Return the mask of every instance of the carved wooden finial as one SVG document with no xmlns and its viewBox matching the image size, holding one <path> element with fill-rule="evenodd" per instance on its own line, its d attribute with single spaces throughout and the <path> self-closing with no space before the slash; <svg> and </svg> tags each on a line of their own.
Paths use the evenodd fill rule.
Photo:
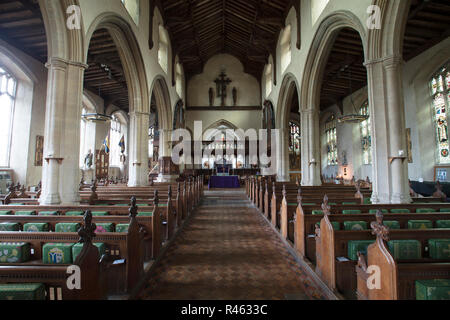
<svg viewBox="0 0 450 320">
<path fill-rule="evenodd" d="M 327 195 L 325 195 L 323 201 L 322 208 L 324 215 L 330 215 L 330 209 L 331 209 L 329 205 L 328 204 L 328 200 L 329 200 Z"/>
<path fill-rule="evenodd" d="M 79 229 L 78 234 L 80 236 L 79 243 L 91 243 L 93 238 L 96 236 L 95 232 L 96 228 L 96 224 L 92 222 L 92 214 L 90 210 L 87 210 L 84 215 L 83 221 L 84 220 L 83 226 Z"/>
<path fill-rule="evenodd" d="M 276 191 L 276 186 L 274 182 L 272 185 L 272 192 L 275 193 Z"/>
<path fill-rule="evenodd" d="M 366 258 L 364 254 L 358 251 L 357 253 L 358 257 L 358 260 L 357 265 L 364 271 L 368 270 L 367 269 L 367 263 Z"/>
<path fill-rule="evenodd" d="M 286 197 L 287 196 L 286 187 L 283 183 L 283 188 L 282 193 L 283 197 Z"/>
<path fill-rule="evenodd" d="M 153 201 L 155 206 L 157 206 L 159 203 L 158 191 L 157 188 L 154 192 L 154 199 Z"/>
<path fill-rule="evenodd" d="M 298 188 L 297 199 L 297 201 L 300 205 L 302 202 L 302 191 L 300 185 Z"/>
<path fill-rule="evenodd" d="M 134 196 L 131 197 L 129 212 L 129 217 L 132 218 L 136 217 L 138 213 L 138 208 L 136 202 L 136 197 Z"/>
<path fill-rule="evenodd" d="M 371 222 L 372 234 L 385 241 L 389 241 L 389 228 L 383 224 L 384 215 L 383 214 L 379 209 L 376 214 L 376 221 Z"/>
</svg>

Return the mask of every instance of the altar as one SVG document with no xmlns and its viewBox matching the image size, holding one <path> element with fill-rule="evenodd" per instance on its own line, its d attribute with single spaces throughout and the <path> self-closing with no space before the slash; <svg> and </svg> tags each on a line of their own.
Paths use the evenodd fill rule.
<svg viewBox="0 0 450 320">
<path fill-rule="evenodd" d="M 211 176 L 209 182 L 208 187 L 209 189 L 214 188 L 240 188 L 240 185 L 239 176 Z"/>
</svg>

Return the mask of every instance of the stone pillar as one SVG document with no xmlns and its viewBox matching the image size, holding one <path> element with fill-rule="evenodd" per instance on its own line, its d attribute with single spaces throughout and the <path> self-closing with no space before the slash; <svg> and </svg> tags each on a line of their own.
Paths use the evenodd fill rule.
<svg viewBox="0 0 450 320">
<path fill-rule="evenodd" d="M 385 71 L 386 96 L 388 119 L 389 149 L 389 156 L 392 160 L 391 167 L 391 192 L 390 203 L 410 203 L 411 199 L 409 194 L 408 171 L 408 163 L 406 159 L 406 139 L 405 126 L 404 105 L 402 81 L 402 61 L 401 57 L 389 57 L 383 63 Z"/>
<path fill-rule="evenodd" d="M 308 109 L 302 112 L 301 116 L 302 120 L 302 126 L 305 126 L 305 130 L 301 131 L 306 135 L 302 140 L 304 147 L 302 144 L 302 185 L 311 186 L 321 186 L 320 171 L 320 154 L 319 115 L 317 110 Z"/>
<path fill-rule="evenodd" d="M 277 143 L 277 181 L 282 182 L 290 182 L 289 167 L 289 138 L 290 128 L 279 128 L 280 136 L 280 143 Z"/>
<path fill-rule="evenodd" d="M 57 58 L 50 58 L 46 65 L 48 72 L 44 143 L 44 159 L 42 175 L 42 193 L 39 201 L 43 205 L 78 204 L 80 200 L 78 189 L 80 180 L 79 160 L 80 144 L 79 138 L 82 95 L 83 89 L 83 78 L 84 70 L 87 66 L 80 63 L 72 62 Z"/>
<path fill-rule="evenodd" d="M 149 117 L 148 113 L 134 111 L 130 113 L 130 134 L 129 141 L 130 145 L 129 152 L 129 178 L 128 187 L 145 186 L 149 185 L 148 178 L 149 169 L 148 166 L 148 139 Z"/>
<path fill-rule="evenodd" d="M 389 179 L 390 173 L 390 169 L 387 158 L 389 154 L 388 147 L 387 116 L 385 104 L 384 70 L 382 60 L 378 61 L 372 61 L 364 63 L 367 69 L 368 81 L 368 95 L 369 105 L 372 127 L 371 135 L 372 139 L 372 191 L 371 202 L 374 204 L 385 204 L 390 203 L 390 183 Z"/>
</svg>

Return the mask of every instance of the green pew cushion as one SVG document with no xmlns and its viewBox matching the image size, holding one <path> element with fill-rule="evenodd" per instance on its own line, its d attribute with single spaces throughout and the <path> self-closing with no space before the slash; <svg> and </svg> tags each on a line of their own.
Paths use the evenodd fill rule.
<svg viewBox="0 0 450 320">
<path fill-rule="evenodd" d="M 137 204 L 137 207 L 146 207 L 150 205 L 143 203 L 141 204 Z"/>
<path fill-rule="evenodd" d="M 288 206 L 296 206 L 299 204 L 295 203 L 288 203 Z"/>
<path fill-rule="evenodd" d="M 0 243 L 0 263 L 21 263 L 29 261 L 31 253 L 31 249 L 30 244 L 26 243 Z"/>
<path fill-rule="evenodd" d="M 117 204 L 114 206 L 123 207 L 128 207 L 128 204 Z"/>
<path fill-rule="evenodd" d="M 367 222 L 363 221 L 348 221 L 344 222 L 344 230 L 349 231 L 354 231 L 367 230 L 367 226 L 368 226 Z"/>
<path fill-rule="evenodd" d="M 332 202 L 327 204 L 330 206 L 337 206 L 337 203 Z"/>
<path fill-rule="evenodd" d="M 41 216 L 56 216 L 58 215 L 58 211 L 41 211 L 43 212 L 39 212 L 38 215 Z"/>
<path fill-rule="evenodd" d="M 433 280 L 418 280 L 415 282 L 416 288 L 416 300 L 450 300 L 450 279 L 435 279 Z"/>
<path fill-rule="evenodd" d="M 355 202 L 342 202 L 342 205 L 357 205 L 357 203 Z"/>
<path fill-rule="evenodd" d="M 121 233 L 126 233 L 128 232 L 129 224 L 117 224 L 116 227 L 116 232 Z"/>
<path fill-rule="evenodd" d="M 314 206 L 317 204 L 313 203 L 302 203 L 303 206 Z"/>
<path fill-rule="evenodd" d="M 401 227 L 400 228 L 400 223 L 397 221 L 385 221 L 382 223 L 390 229 L 400 229 Z"/>
<path fill-rule="evenodd" d="M 332 222 L 331 222 L 334 231 L 339 231 L 340 229 L 340 223 L 335 221 L 334 221 Z M 320 222 L 319 222 L 315 224 L 318 225 L 320 229 Z"/>
<path fill-rule="evenodd" d="M 36 215 L 36 211 L 16 211 L 15 214 L 17 216 L 29 216 Z"/>
<path fill-rule="evenodd" d="M 432 229 L 433 227 L 433 222 L 429 220 L 411 220 L 409 221 L 408 222 L 408 229 Z"/>
<path fill-rule="evenodd" d="M 112 223 L 97 223 L 95 232 L 97 233 L 114 232 L 114 224 Z"/>
<path fill-rule="evenodd" d="M 105 211 L 94 211 L 93 213 L 92 211 L 92 216 L 108 216 L 109 214 L 109 212 Z"/>
<path fill-rule="evenodd" d="M 0 211 L 0 216 L 9 215 L 13 214 L 12 213 L 12 211 Z"/>
<path fill-rule="evenodd" d="M 416 208 L 416 213 L 425 213 L 436 212 L 436 210 L 431 208 L 418 208 L 417 210 Z"/>
<path fill-rule="evenodd" d="M 0 232 L 13 232 L 20 231 L 20 224 L 16 223 L 10 223 L 4 222 L 6 223 L 0 223 Z"/>
<path fill-rule="evenodd" d="M 376 214 L 378 211 L 378 209 L 370 209 L 369 212 L 371 214 Z M 380 210 L 383 214 L 385 214 L 389 213 L 387 209 L 384 209 Z"/>
<path fill-rule="evenodd" d="M 446 260 L 450 259 L 450 239 L 429 239 L 428 243 L 429 245 L 430 253 L 430 257 L 433 259 L 439 259 Z"/>
<path fill-rule="evenodd" d="M 345 214 L 361 214 L 361 210 L 343 210 L 342 213 Z"/>
<path fill-rule="evenodd" d="M 436 221 L 436 227 L 439 228 L 450 228 L 450 220 L 440 220 Z"/>
<path fill-rule="evenodd" d="M 137 214 L 139 215 L 137 216 L 146 216 L 151 217 L 153 216 L 153 212 L 141 212 Z"/>
<path fill-rule="evenodd" d="M 353 261 L 357 261 L 358 257 L 357 253 L 360 252 L 364 254 L 365 255 L 367 255 L 367 250 L 368 246 L 374 243 L 376 241 L 370 240 L 354 240 L 348 242 L 348 258 Z"/>
<path fill-rule="evenodd" d="M 312 213 L 312 215 L 323 215 L 323 211 L 321 210 L 313 210 Z"/>
<path fill-rule="evenodd" d="M 78 243 L 74 245 L 72 249 L 72 253 L 73 261 L 75 261 L 77 257 L 81 252 L 83 247 L 83 245 L 82 243 Z M 94 243 L 94 245 L 98 248 L 100 257 L 106 252 L 106 245 L 103 243 Z"/>
<path fill-rule="evenodd" d="M 395 260 L 400 260 L 417 259 L 421 259 L 422 257 L 421 243 L 416 240 L 393 240 L 388 242 L 388 248 Z"/>
<path fill-rule="evenodd" d="M 43 246 L 43 264 L 72 264 L 73 261 L 72 256 L 72 247 L 75 245 L 72 243 L 48 243 Z"/>
<path fill-rule="evenodd" d="M 84 214 L 84 212 L 82 211 L 69 211 L 65 213 L 65 216 L 83 216 Z"/>
<path fill-rule="evenodd" d="M 369 198 L 364 198 L 364 202 L 362 203 L 367 204 L 372 204 L 371 201 L 371 199 Z"/>
<path fill-rule="evenodd" d="M 44 284 L 40 283 L 32 283 L 30 284 L 0 284 L 0 300 L 41 300 L 39 301 L 45 300 L 46 295 L 45 294 L 45 288 Z"/>
<path fill-rule="evenodd" d="M 77 233 L 80 228 L 80 223 L 59 223 L 55 225 L 55 232 L 60 232 L 67 233 L 65 232 Z"/>
<path fill-rule="evenodd" d="M 410 213 L 410 210 L 408 209 L 391 209 L 390 212 L 393 213 L 399 214 L 400 213 Z"/>
<path fill-rule="evenodd" d="M 440 208 L 440 212 L 450 212 L 450 208 Z"/>
<path fill-rule="evenodd" d="M 25 232 L 48 232 L 50 228 L 48 223 L 26 223 L 25 225 L 24 223 L 23 230 Z"/>
</svg>

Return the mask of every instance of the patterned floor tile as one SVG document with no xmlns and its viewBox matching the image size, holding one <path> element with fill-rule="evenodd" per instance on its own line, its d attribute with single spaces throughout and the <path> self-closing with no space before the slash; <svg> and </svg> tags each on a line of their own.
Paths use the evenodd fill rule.
<svg viewBox="0 0 450 320">
<path fill-rule="evenodd" d="M 279 300 L 325 299 L 324 295 L 297 263 L 272 229 L 247 199 L 243 191 L 205 190 L 205 197 L 191 219 L 180 234 L 171 245 L 165 256 L 150 276 L 148 281 L 139 295 L 138 299 L 165 300 Z"/>
</svg>

